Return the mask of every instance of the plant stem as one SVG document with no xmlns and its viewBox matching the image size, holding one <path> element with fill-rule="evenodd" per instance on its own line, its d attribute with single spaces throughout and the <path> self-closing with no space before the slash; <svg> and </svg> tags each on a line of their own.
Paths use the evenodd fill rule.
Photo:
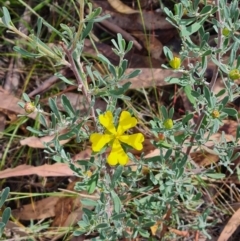
<svg viewBox="0 0 240 241">
<path fill-rule="evenodd" d="M 88 86 L 86 81 L 84 81 L 80 75 L 72 54 L 71 50 L 66 48 L 66 46 L 62 43 L 61 45 L 66 54 L 67 57 L 70 64 L 70 68 L 71 68 L 77 81 L 78 85 L 78 89 L 81 89 L 84 96 L 85 96 L 87 103 L 89 106 L 93 120 L 95 129 L 97 132 L 97 124 L 95 112 L 94 108 L 91 104 L 91 97 L 89 93 L 88 92 Z M 80 72 L 83 73 L 84 73 L 81 63 L 79 64 Z"/>
<path fill-rule="evenodd" d="M 64 65 L 70 67 L 69 62 L 68 62 L 64 59 L 63 59 L 58 56 L 52 51 L 49 50 L 40 44 L 37 44 L 37 48 L 47 56 L 52 58 Z M 26 35 L 20 31 L 13 25 L 14 26 L 8 26 L 9 29 L 20 36 L 24 39 L 30 43 L 32 43 L 36 44 L 34 40 L 30 37 Z"/>
<path fill-rule="evenodd" d="M 203 120 L 206 114 L 204 113 L 204 109 L 206 108 L 203 108 L 202 112 L 199 118 L 195 128 L 194 131 L 195 134 L 192 135 L 190 139 L 190 141 L 191 145 L 187 148 L 186 154 L 189 155 L 192 148 L 192 144 L 195 138 L 195 137 L 199 130 L 201 126 Z M 210 91 L 212 91 L 216 82 L 219 70 L 219 66 L 217 64 L 214 69 L 213 75 L 210 83 L 209 86 Z M 215 5 L 217 8 L 216 17 L 218 21 L 220 24 L 221 26 L 222 21 L 221 17 L 219 0 L 215 0 Z M 216 49 L 218 50 L 221 49 L 222 45 L 222 30 L 220 26 L 218 29 L 218 40 Z M 221 59 L 221 55 L 220 52 L 217 52 L 216 57 L 216 58 L 219 63 Z M 196 167 L 196 165 L 198 164 L 194 163 Z"/>
<path fill-rule="evenodd" d="M 75 50 L 77 41 L 79 41 L 81 33 L 82 33 L 84 25 L 84 0 L 79 0 L 79 21 L 78 30 L 74 39 L 71 47 L 69 51 L 71 53 Z"/>
</svg>

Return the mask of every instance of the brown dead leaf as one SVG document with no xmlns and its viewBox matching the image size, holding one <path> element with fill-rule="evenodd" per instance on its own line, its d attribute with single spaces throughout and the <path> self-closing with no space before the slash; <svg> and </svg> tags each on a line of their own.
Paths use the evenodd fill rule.
<svg viewBox="0 0 240 241">
<path fill-rule="evenodd" d="M 61 197 L 50 196 L 52 197 L 45 198 L 39 201 L 26 205 L 25 205 L 19 209 L 12 210 L 12 215 L 16 218 L 22 220 L 34 220 L 43 219 L 55 216 L 55 211 L 54 207 L 60 198 Z"/>
<path fill-rule="evenodd" d="M 114 12 L 109 6 L 109 4 L 107 1 L 103 1 L 95 0 L 93 3 L 94 7 L 102 7 L 103 10 L 102 15 L 110 14 L 112 16 L 107 20 L 109 21 L 113 24 L 125 30 L 138 30 L 142 31 L 147 30 L 164 29 L 174 29 L 174 27 L 171 23 L 167 21 L 165 16 L 161 15 L 159 12 L 147 11 L 142 10 L 141 14 L 134 14 L 129 17 L 127 14 L 123 14 L 118 12 Z"/>
<path fill-rule="evenodd" d="M 128 80 L 123 80 L 125 81 L 121 82 L 123 84 L 127 82 L 131 82 L 130 89 L 149 88 L 153 87 L 154 86 L 162 86 L 171 85 L 165 81 L 165 78 L 168 77 L 181 77 L 182 75 L 183 74 L 174 72 L 171 70 L 163 69 L 145 68 L 143 69 L 141 69 L 141 71 L 140 75 L 135 77 Z M 137 70 L 134 68 L 128 68 L 125 73 L 126 75 L 129 74 L 135 70 Z"/>
<path fill-rule="evenodd" d="M 177 234 L 178 236 L 185 237 L 189 237 L 190 235 L 188 231 L 184 231 L 171 228 L 168 228 L 170 232 Z"/>
<path fill-rule="evenodd" d="M 162 43 L 153 35 L 148 37 L 145 36 L 142 32 L 138 31 L 133 31 L 130 33 L 143 43 L 144 47 L 149 51 L 151 57 L 155 59 L 160 59 L 162 53 L 163 47 Z"/>
<path fill-rule="evenodd" d="M 0 171 L 0 179 L 2 179 L 12 177 L 31 175 L 33 175 L 35 174 L 42 177 L 57 176 L 74 176 L 74 175 L 73 171 L 69 168 L 68 164 L 64 163 L 56 163 L 52 165 L 50 165 L 46 164 L 41 166 L 33 167 L 35 166 L 26 165 L 22 165 L 18 166 L 15 168 L 9 168 L 2 171 Z"/>
<path fill-rule="evenodd" d="M 62 227 L 70 214 L 76 210 L 76 209 L 81 208 L 80 196 L 77 196 L 73 197 L 60 197 L 55 206 L 55 217 L 51 225 L 53 227 Z M 72 182 L 68 184 L 67 189 L 68 190 L 73 191 L 75 186 L 76 182 Z"/>
<path fill-rule="evenodd" d="M 70 168 L 68 164 L 64 163 L 56 163 L 52 165 L 50 165 L 46 164 L 41 166 L 36 166 L 38 167 L 27 165 L 22 165 L 18 166 L 15 168 L 9 168 L 2 171 L 0 171 L 0 179 L 2 179 L 12 177 L 32 175 L 36 174 L 37 175 L 42 177 L 65 176 L 75 176 L 73 172 Z M 90 159 L 92 151 L 89 147 L 88 149 L 84 150 L 73 156 L 72 161 L 75 162 L 79 160 L 86 160 Z M 73 164 L 78 167 L 77 163 Z"/>
<path fill-rule="evenodd" d="M 112 6 L 110 7 L 114 8 L 117 12 L 125 14 L 129 14 L 138 13 L 139 11 L 133 9 L 123 3 L 119 0 L 108 0 L 108 3 Z"/>
<path fill-rule="evenodd" d="M 81 192 L 78 197 L 77 195 L 73 197 L 61 197 L 58 201 L 55 206 L 55 217 L 51 225 L 51 227 L 71 227 L 77 223 L 77 221 L 81 220 L 82 214 L 82 207 L 92 210 L 95 207 L 87 206 L 82 206 L 81 202 L 81 198 L 82 198 L 86 197 L 90 199 L 97 200 L 100 198 L 98 194 L 90 194 L 90 195 L 85 192 Z M 59 232 L 57 236 L 52 237 L 52 235 L 47 235 L 47 237 L 54 241 L 55 240 L 59 240 L 67 231 L 66 229 L 62 229 L 64 230 Z M 74 191 L 74 187 L 77 181 L 76 181 L 69 183 L 66 192 L 71 190 Z"/>
<path fill-rule="evenodd" d="M 51 141 L 55 138 L 55 135 L 50 135 L 52 136 L 46 136 L 39 138 L 34 136 L 30 137 L 28 137 L 20 141 L 20 143 L 22 146 L 26 145 L 33 148 L 45 148 L 44 143 L 47 143 Z M 62 140 L 61 139 L 60 144 L 63 145 L 69 142 L 72 139 L 68 139 L 66 140 Z M 59 134 L 63 134 L 67 132 L 66 128 L 65 130 L 61 131 L 61 133 Z M 52 146 L 52 145 L 53 144 L 49 145 Z"/>
<path fill-rule="evenodd" d="M 218 241 L 226 241 L 231 237 L 235 230 L 239 227 L 240 223 L 240 209 L 238 209 L 233 215 L 228 222 L 222 231 L 218 239 Z"/>
<path fill-rule="evenodd" d="M 157 221 L 154 225 L 150 227 L 151 232 L 153 236 L 156 236 L 157 231 L 162 222 L 161 221 Z"/>
</svg>

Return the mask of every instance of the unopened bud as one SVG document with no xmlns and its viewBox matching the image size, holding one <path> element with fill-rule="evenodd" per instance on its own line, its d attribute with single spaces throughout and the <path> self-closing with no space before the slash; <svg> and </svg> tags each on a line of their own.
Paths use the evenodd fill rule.
<svg viewBox="0 0 240 241">
<path fill-rule="evenodd" d="M 166 119 L 163 124 L 166 129 L 170 129 L 169 130 L 173 128 L 173 120 L 171 119 Z"/>
<path fill-rule="evenodd" d="M 36 108 L 34 104 L 34 103 L 31 102 L 27 102 L 24 107 L 24 109 L 27 114 L 30 114 L 34 112 Z"/>
<path fill-rule="evenodd" d="M 230 33 L 230 30 L 229 29 L 225 27 L 224 29 L 223 27 L 222 34 L 226 37 L 228 37 Z"/>
<path fill-rule="evenodd" d="M 229 72 L 229 76 L 231 80 L 235 80 L 240 79 L 240 71 L 238 69 L 234 69 Z"/>
<path fill-rule="evenodd" d="M 174 57 L 173 59 L 169 61 L 169 65 L 174 69 L 179 69 L 181 65 L 181 59 L 177 57 Z"/>
<path fill-rule="evenodd" d="M 165 137 L 163 133 L 159 133 L 158 135 L 158 139 L 161 141 L 164 141 L 165 139 Z"/>
</svg>

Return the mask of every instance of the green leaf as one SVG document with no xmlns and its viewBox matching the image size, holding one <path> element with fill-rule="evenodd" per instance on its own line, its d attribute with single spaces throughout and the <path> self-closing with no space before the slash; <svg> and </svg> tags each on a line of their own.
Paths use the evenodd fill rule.
<svg viewBox="0 0 240 241">
<path fill-rule="evenodd" d="M 192 94 L 192 89 L 191 85 L 187 85 L 183 87 L 183 89 L 187 97 L 191 104 L 194 104 L 192 105 L 196 106 L 196 101 L 193 95 Z"/>
<path fill-rule="evenodd" d="M 11 19 L 8 9 L 5 7 L 3 7 L 3 14 L 2 21 L 7 28 L 10 24 L 11 20 Z"/>
<path fill-rule="evenodd" d="M 2 219 L 3 223 L 7 224 L 7 223 L 9 220 L 11 213 L 11 209 L 12 208 L 8 207 L 3 211 L 2 215 Z"/>
<path fill-rule="evenodd" d="M 116 67 L 111 64 L 109 64 L 108 67 L 112 75 L 116 78 L 118 78 L 117 71 L 116 72 Z"/>
<path fill-rule="evenodd" d="M 103 8 L 99 7 L 95 9 L 94 10 L 91 14 L 87 16 L 88 20 L 93 20 L 94 22 L 94 19 L 100 15 L 102 11 L 102 9 Z"/>
<path fill-rule="evenodd" d="M 222 96 L 226 91 L 226 89 L 223 89 L 221 90 L 214 96 L 218 97 Z M 228 98 L 229 100 L 229 97 Z M 223 103 L 223 102 L 222 101 L 222 103 Z"/>
<path fill-rule="evenodd" d="M 69 100 L 66 96 L 67 95 L 62 95 L 61 98 L 61 102 L 64 108 L 72 119 L 73 118 L 77 115 L 76 114 Z"/>
<path fill-rule="evenodd" d="M 183 125 L 187 124 L 189 121 L 190 120 L 193 118 L 193 114 L 191 113 L 189 114 L 187 114 L 184 118 L 183 116 L 182 123 Z"/>
<path fill-rule="evenodd" d="M 200 15 L 203 15 L 211 12 L 212 8 L 212 6 L 208 5 L 207 5 L 203 7 L 200 13 Z"/>
<path fill-rule="evenodd" d="M 40 16 L 37 21 L 37 35 L 36 35 L 39 39 L 42 27 L 42 21 L 43 23 L 42 19 L 43 20 Z"/>
<path fill-rule="evenodd" d="M 206 100 L 209 107 L 212 108 L 213 106 L 212 97 L 210 91 L 208 87 L 204 86 L 203 90 L 203 94 Z"/>
<path fill-rule="evenodd" d="M 115 192 L 114 190 L 110 190 L 112 191 L 110 192 L 113 202 L 114 207 L 114 211 L 118 214 L 120 213 L 121 209 L 121 201 L 118 196 Z"/>
<path fill-rule="evenodd" d="M 169 61 L 173 59 L 173 55 L 171 50 L 166 46 L 164 46 L 163 49 L 164 54 Z"/>
<path fill-rule="evenodd" d="M 229 115 L 229 116 L 236 117 L 237 117 L 238 112 L 234 109 L 232 108 L 225 108 L 221 111 L 223 112 Z"/>
<path fill-rule="evenodd" d="M 124 94 L 129 88 L 131 84 L 131 82 L 126 82 L 128 83 L 125 83 L 122 87 L 115 90 L 111 90 L 108 92 L 112 95 L 116 96 L 120 96 Z M 107 95 L 109 95 L 108 93 Z"/>
<path fill-rule="evenodd" d="M 221 103 L 224 107 L 228 102 L 229 100 L 229 96 L 225 96 L 221 101 Z M 225 89 L 224 88 L 224 90 L 225 90 Z M 217 96 L 217 95 L 216 94 L 216 96 Z"/>
<path fill-rule="evenodd" d="M 127 216 L 125 215 L 128 213 L 125 212 L 123 213 L 116 214 L 111 217 L 113 219 L 111 220 L 116 220 L 116 221 L 121 219 Z"/>
<path fill-rule="evenodd" d="M 207 176 L 214 179 L 220 179 L 225 178 L 226 175 L 222 173 L 206 173 L 206 177 Z"/>
<path fill-rule="evenodd" d="M 121 67 L 121 73 L 120 70 L 118 75 L 120 76 L 118 77 L 122 77 L 122 76 L 126 70 L 128 65 L 128 60 L 124 59 L 122 62 Z"/>
<path fill-rule="evenodd" d="M 32 102 L 31 101 L 29 97 L 26 93 L 23 93 L 23 97 L 24 101 L 28 102 Z"/>
<path fill-rule="evenodd" d="M 35 134 L 39 135 L 40 136 L 41 135 L 41 131 L 35 129 L 30 126 L 26 126 L 28 127 L 26 129 Z"/>
<path fill-rule="evenodd" d="M 230 65 L 228 66 L 233 66 L 234 64 L 235 58 L 236 60 L 236 54 L 239 48 L 239 42 L 234 42 L 231 49 L 231 52 L 228 63 Z"/>
<path fill-rule="evenodd" d="M 18 46 L 14 46 L 13 49 L 13 50 L 17 52 L 23 56 L 25 57 L 36 58 L 44 56 L 41 54 L 37 54 L 31 53 L 25 50 Z"/>
<path fill-rule="evenodd" d="M 59 121 L 60 119 L 61 121 L 61 116 L 57 106 L 56 103 L 56 97 L 54 98 L 49 98 L 49 105 L 51 109 Z"/>
<path fill-rule="evenodd" d="M 39 122 L 47 129 L 49 127 L 45 117 L 44 115 L 40 114 L 39 117 Z"/>
<path fill-rule="evenodd" d="M 193 0 L 193 10 L 195 10 L 196 11 L 198 7 L 200 0 Z"/>
<path fill-rule="evenodd" d="M 208 17 L 209 16 L 207 16 L 203 18 L 199 21 L 187 27 L 183 26 L 181 26 L 181 33 L 183 37 L 187 37 L 198 31 L 202 26 L 205 21 Z"/>
<path fill-rule="evenodd" d="M 92 207 L 97 206 L 97 202 L 94 200 L 86 198 L 80 200 L 83 205 L 88 206 L 94 206 Z"/>
<path fill-rule="evenodd" d="M 100 223 L 102 224 L 98 224 L 95 228 L 96 229 L 100 229 L 104 228 L 109 227 L 109 224 L 107 223 Z"/>
<path fill-rule="evenodd" d="M 56 76 L 60 79 L 66 83 L 70 85 L 76 86 L 76 83 L 73 82 L 69 80 L 59 72 L 58 72 L 54 74 Z"/>
<path fill-rule="evenodd" d="M 228 74 L 229 71 L 224 64 L 218 61 L 214 55 L 213 56 L 212 54 L 211 59 L 214 63 L 215 64 L 226 74 Z"/>
<path fill-rule="evenodd" d="M 0 194 L 0 209 L 2 207 L 6 200 L 9 194 L 10 190 L 10 189 L 11 188 L 8 187 L 4 188 Z"/>
<path fill-rule="evenodd" d="M 98 54 L 97 57 L 100 58 L 98 59 L 104 63 L 109 64 L 107 65 L 111 65 L 110 61 L 103 55 L 102 54 Z"/>
<path fill-rule="evenodd" d="M 121 176 L 123 171 L 123 167 L 122 165 L 118 165 L 118 166 L 115 170 L 114 174 L 113 174 L 111 182 L 112 182 L 112 188 L 116 188 L 114 187 L 116 186 L 118 181 Z"/>
<path fill-rule="evenodd" d="M 125 53 L 129 52 L 132 48 L 133 46 L 133 41 L 129 41 L 131 42 L 128 42 L 127 49 L 126 48 Z"/>
<path fill-rule="evenodd" d="M 131 74 L 126 75 L 127 80 L 128 79 L 133 78 L 139 75 L 142 71 L 138 69 L 135 70 L 130 73 Z"/>
<path fill-rule="evenodd" d="M 174 112 L 174 108 L 172 106 L 169 111 L 168 118 L 173 119 Z"/>
<path fill-rule="evenodd" d="M 148 231 L 140 228 L 138 231 L 140 235 L 141 234 L 142 237 L 148 238 L 150 236 Z"/>
<path fill-rule="evenodd" d="M 87 189 L 88 193 L 91 194 L 94 192 L 97 185 L 98 179 L 98 174 L 93 174 L 95 175 L 92 175 L 91 179 L 89 181 Z"/>
<path fill-rule="evenodd" d="M 168 112 L 165 106 L 163 105 L 162 104 L 161 108 L 160 108 L 164 119 L 168 119 Z"/>
<path fill-rule="evenodd" d="M 87 26 L 86 27 L 83 31 L 81 37 L 82 40 L 86 38 L 92 30 L 94 22 L 88 22 Z"/>
<path fill-rule="evenodd" d="M 106 14 L 106 15 L 99 17 L 98 17 L 93 20 L 96 24 L 96 22 L 101 22 L 106 19 L 111 17 L 111 15 L 110 14 Z"/>
<path fill-rule="evenodd" d="M 237 126 L 236 135 L 236 136 L 237 141 L 240 137 L 240 125 Z"/>
</svg>

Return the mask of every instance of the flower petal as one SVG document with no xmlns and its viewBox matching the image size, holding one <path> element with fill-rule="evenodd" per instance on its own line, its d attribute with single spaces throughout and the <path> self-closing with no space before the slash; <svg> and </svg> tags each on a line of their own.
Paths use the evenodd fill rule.
<svg viewBox="0 0 240 241">
<path fill-rule="evenodd" d="M 107 159 L 107 161 L 109 164 L 110 165 L 117 165 L 119 163 L 121 165 L 126 165 L 128 161 L 128 157 L 126 153 L 124 151 L 119 141 L 118 140 L 114 140 L 112 147 L 112 149 Z"/>
<path fill-rule="evenodd" d="M 99 115 L 99 121 L 110 133 L 114 134 L 116 133 L 116 129 L 114 125 L 112 112 L 111 111 L 107 111 L 107 112 L 101 115 Z"/>
<path fill-rule="evenodd" d="M 98 152 L 108 143 L 115 137 L 112 135 L 105 134 L 93 133 L 93 135 L 92 133 L 90 137 L 90 141 L 92 144 L 92 149 L 94 152 Z"/>
<path fill-rule="evenodd" d="M 131 146 L 135 149 L 137 150 L 141 150 L 143 147 L 142 142 L 144 141 L 144 137 L 142 133 L 136 133 L 138 134 L 128 135 L 123 135 L 119 137 L 119 140 L 122 142 L 127 144 Z"/>
<path fill-rule="evenodd" d="M 127 111 L 122 111 L 121 115 L 120 116 L 119 122 L 117 130 L 118 135 L 122 135 L 125 131 L 135 126 L 136 126 L 137 122 L 137 119 L 135 117 L 131 117 L 131 114 Z"/>
</svg>

